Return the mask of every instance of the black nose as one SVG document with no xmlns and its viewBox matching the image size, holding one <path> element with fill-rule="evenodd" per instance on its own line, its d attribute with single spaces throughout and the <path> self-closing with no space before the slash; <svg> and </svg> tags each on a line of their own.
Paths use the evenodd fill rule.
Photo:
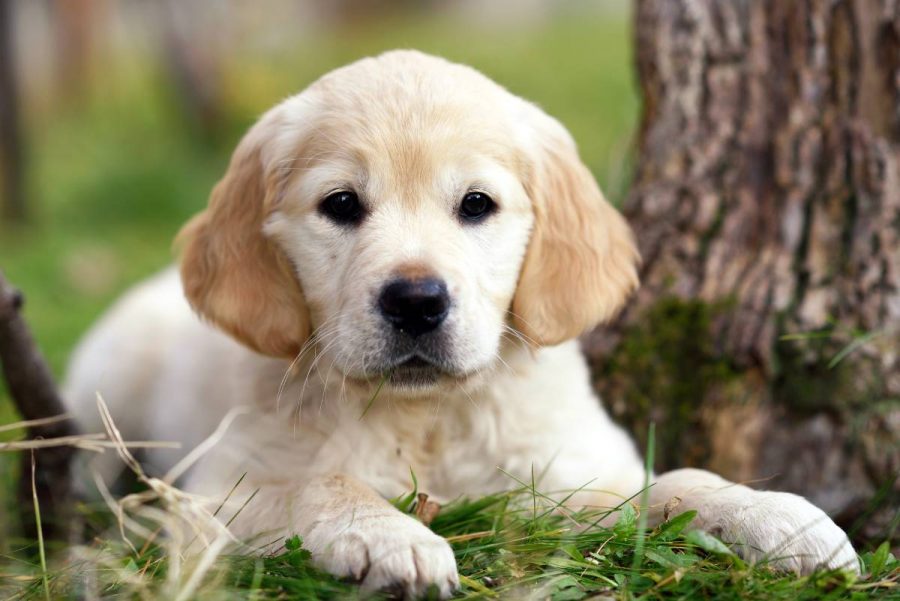
<svg viewBox="0 0 900 601">
<path fill-rule="evenodd" d="M 380 310 L 385 319 L 395 328 L 413 337 L 417 337 L 434 330 L 443 322 L 449 312 L 450 300 L 445 283 L 438 279 L 427 278 L 418 280 L 398 279 L 386 285 L 382 290 L 378 301 Z"/>
</svg>

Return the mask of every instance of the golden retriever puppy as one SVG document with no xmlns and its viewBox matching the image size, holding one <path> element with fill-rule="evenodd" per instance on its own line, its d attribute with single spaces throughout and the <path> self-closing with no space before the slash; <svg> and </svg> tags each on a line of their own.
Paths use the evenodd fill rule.
<svg viewBox="0 0 900 601">
<path fill-rule="evenodd" d="M 568 501 L 570 505 L 614 506 L 643 488 L 644 469 L 632 441 L 609 419 L 593 390 L 575 338 L 615 314 L 638 285 L 634 239 L 622 216 L 606 202 L 563 125 L 473 69 L 413 51 L 394 51 L 335 70 L 266 113 L 241 141 L 206 210 L 190 221 L 180 234 L 180 275 L 172 269 L 129 292 L 91 332 L 73 357 L 67 389 L 72 408 L 88 431 L 98 429 L 94 393 L 101 391 L 126 439 L 179 440 L 188 449 L 209 434 L 232 407 L 248 406 L 219 443 L 184 479 L 183 487 L 218 500 L 246 473 L 235 502 L 260 491 L 231 527 L 239 537 L 300 535 L 319 566 L 338 576 L 357 578 L 370 590 L 394 585 L 415 596 L 433 586 L 447 597 L 459 583 L 450 544 L 385 500 L 411 490 L 413 471 L 421 489 L 440 501 L 495 492 L 542 473 L 542 490 L 569 491 L 590 485 Z M 695 525 L 715 532 L 752 560 L 768 557 L 785 569 L 806 573 L 818 567 L 859 568 L 847 536 L 820 509 L 792 494 L 755 491 L 701 470 L 686 469 L 659 475 L 650 490 L 651 520 L 659 520 L 666 501 L 679 496 L 678 510 L 698 509 Z M 170 451 L 155 451 L 147 462 L 163 470 L 180 457 Z M 101 467 L 109 479 L 119 467 L 114 459 Z"/>
</svg>

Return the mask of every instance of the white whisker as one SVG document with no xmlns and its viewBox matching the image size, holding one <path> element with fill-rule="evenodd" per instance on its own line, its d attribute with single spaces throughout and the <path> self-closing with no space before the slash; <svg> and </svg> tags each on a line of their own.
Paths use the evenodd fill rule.
<svg viewBox="0 0 900 601">
<path fill-rule="evenodd" d="M 306 391 L 306 387 L 308 383 L 310 375 L 317 366 L 319 360 L 323 353 L 327 352 L 330 348 L 336 344 L 336 339 L 332 336 L 332 340 L 326 344 L 324 348 L 319 348 L 318 342 L 315 347 L 316 351 L 313 360 L 306 373 L 303 384 L 298 395 L 296 404 L 295 415 L 293 430 L 295 435 L 297 429 L 301 424 L 301 414 Z"/>
<path fill-rule="evenodd" d="M 286 370 L 280 382 L 276 397 L 276 413 L 280 413 L 280 401 L 287 383 L 291 374 L 307 352 L 314 347 L 318 340 L 322 329 L 328 322 L 327 320 L 323 325 L 311 334 L 298 353 Z"/>
<path fill-rule="evenodd" d="M 541 346 L 537 341 L 520 331 L 505 323 L 502 326 L 505 332 L 510 334 L 529 346 L 537 347 Z M 508 313 L 513 316 L 522 321 L 531 327 L 525 320 L 510 310 Z"/>
</svg>

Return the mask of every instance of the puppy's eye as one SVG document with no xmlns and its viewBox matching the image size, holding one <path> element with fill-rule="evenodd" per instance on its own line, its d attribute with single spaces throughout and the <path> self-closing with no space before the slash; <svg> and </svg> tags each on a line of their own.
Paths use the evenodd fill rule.
<svg viewBox="0 0 900 601">
<path fill-rule="evenodd" d="M 496 205 L 492 199 L 486 194 L 481 192 L 469 192 L 464 196 L 459 209 L 459 214 L 464 220 L 472 222 L 479 222 L 495 211 Z"/>
<path fill-rule="evenodd" d="M 350 225 L 355 224 L 361 221 L 364 213 L 363 208 L 356 194 L 351 191 L 339 191 L 331 194 L 322 201 L 319 208 L 322 213 L 338 224 L 346 224 Z"/>
</svg>

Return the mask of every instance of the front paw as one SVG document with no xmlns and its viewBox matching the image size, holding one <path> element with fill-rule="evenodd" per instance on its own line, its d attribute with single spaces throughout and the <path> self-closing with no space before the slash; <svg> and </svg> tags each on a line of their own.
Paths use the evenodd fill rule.
<svg viewBox="0 0 900 601">
<path fill-rule="evenodd" d="M 804 575 L 821 569 L 845 569 L 856 574 L 860 572 L 858 558 L 846 534 L 824 512 L 802 497 L 788 493 L 755 491 L 747 504 L 733 511 L 724 511 L 711 530 L 734 548 L 742 557 L 751 562 L 767 563 L 778 569 Z"/>
<path fill-rule="evenodd" d="M 438 536 L 418 521 L 394 511 L 385 510 L 368 513 L 345 514 L 335 519 L 321 522 L 315 525 L 305 538 L 305 545 L 312 553 L 314 562 L 323 569 L 339 577 L 352 579 L 361 582 L 364 591 L 392 590 L 400 592 L 408 598 L 422 597 L 433 588 L 442 599 L 450 597 L 459 584 L 454 554 L 446 540 Z"/>
</svg>

